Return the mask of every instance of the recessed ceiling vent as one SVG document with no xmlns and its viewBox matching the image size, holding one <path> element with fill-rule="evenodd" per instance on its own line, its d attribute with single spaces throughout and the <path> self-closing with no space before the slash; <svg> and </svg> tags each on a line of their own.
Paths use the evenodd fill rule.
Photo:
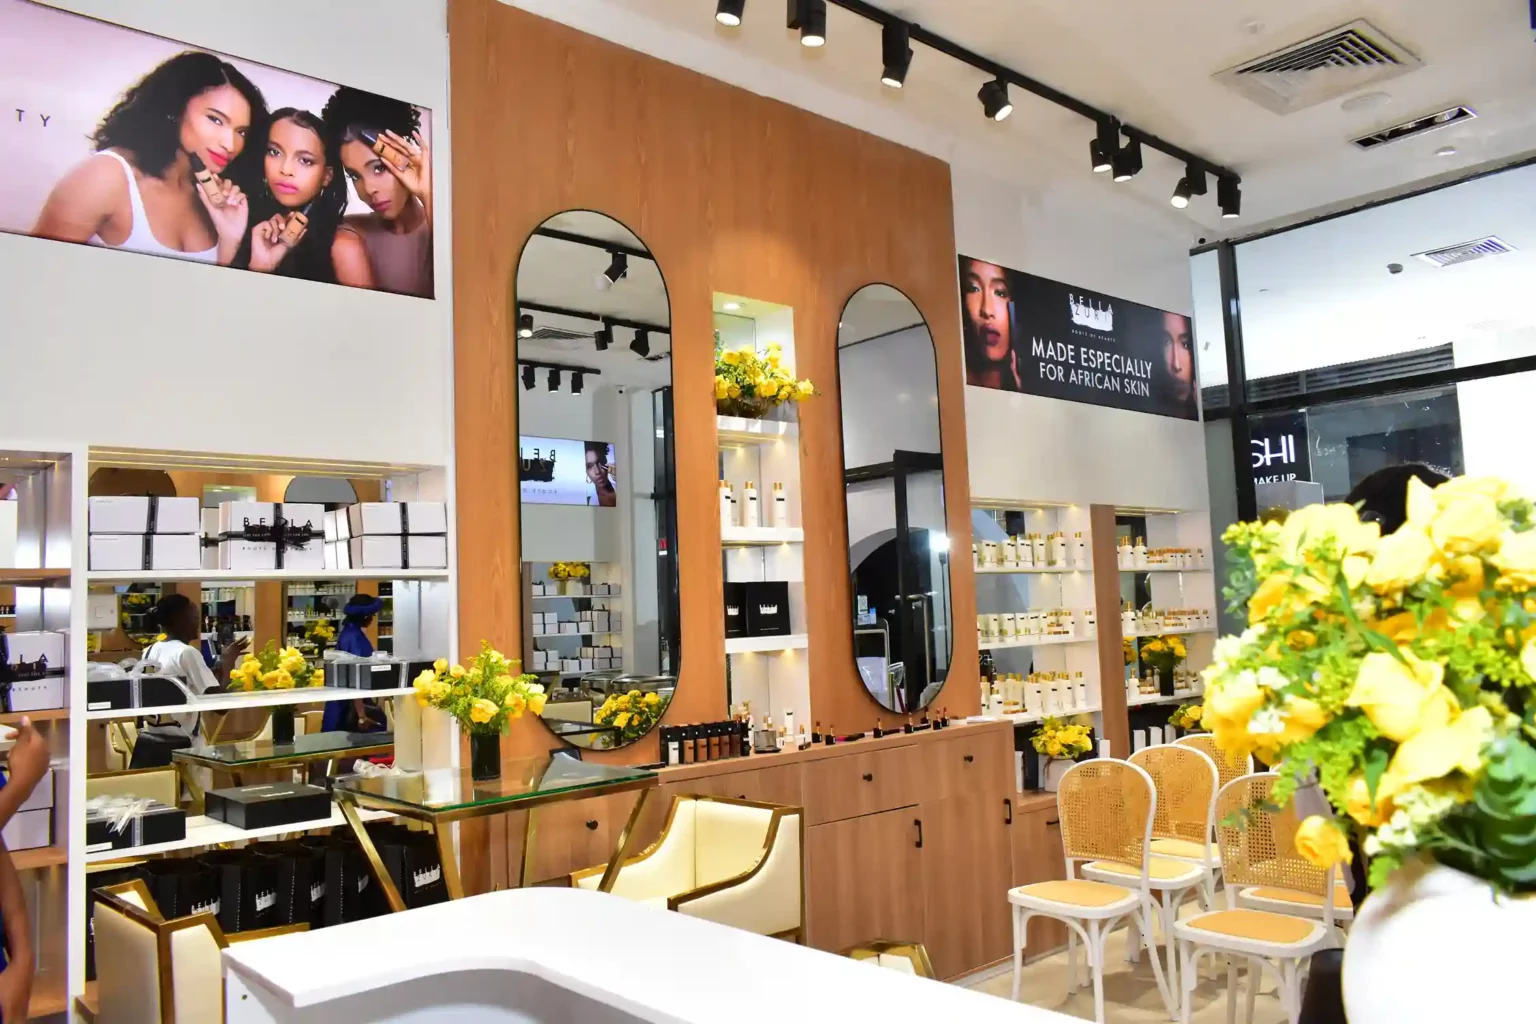
<svg viewBox="0 0 1536 1024">
<path fill-rule="evenodd" d="M 1387 144 L 1410 138 L 1476 118 L 1477 113 L 1467 106 L 1457 106 L 1403 123 L 1354 140 L 1354 145 L 1363 150 L 1369 150 Z"/>
<path fill-rule="evenodd" d="M 1422 67 L 1422 61 L 1369 22 L 1358 20 L 1216 74 L 1213 78 L 1265 108 L 1282 115 L 1304 109 Z"/>
<path fill-rule="evenodd" d="M 1455 245 L 1414 254 L 1416 258 L 1438 267 L 1447 267 L 1493 256 L 1505 254 L 1515 251 L 1514 247 L 1495 236 L 1491 236 Z"/>
<path fill-rule="evenodd" d="M 537 328 L 530 340 L 557 342 L 586 341 L 590 342 L 593 338 L 593 332 L 579 332 L 545 326 Z"/>
</svg>

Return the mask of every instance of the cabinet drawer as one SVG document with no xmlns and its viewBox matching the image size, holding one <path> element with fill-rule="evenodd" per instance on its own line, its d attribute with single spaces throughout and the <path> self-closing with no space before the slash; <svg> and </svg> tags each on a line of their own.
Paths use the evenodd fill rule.
<svg viewBox="0 0 1536 1024">
<path fill-rule="evenodd" d="M 811 761 L 803 766 L 802 783 L 808 826 L 876 813 L 914 804 L 918 798 L 918 755 L 915 747 L 901 747 Z"/>
<path fill-rule="evenodd" d="M 937 800 L 995 792 L 999 798 L 1012 790 L 1006 735 L 993 730 L 977 735 L 963 735 L 928 744 L 922 749 L 924 790 L 923 800 Z"/>
<path fill-rule="evenodd" d="M 801 769 L 799 765 L 777 765 L 772 767 L 713 775 L 682 784 L 681 791 L 789 806 L 801 806 Z"/>
</svg>

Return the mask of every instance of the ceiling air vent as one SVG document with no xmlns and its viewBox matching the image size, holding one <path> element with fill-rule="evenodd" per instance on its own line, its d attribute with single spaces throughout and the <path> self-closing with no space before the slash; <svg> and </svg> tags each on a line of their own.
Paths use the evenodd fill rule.
<svg viewBox="0 0 1536 1024">
<path fill-rule="evenodd" d="M 1514 247 L 1494 236 L 1484 238 L 1414 254 L 1415 258 L 1438 267 L 1445 267 L 1468 262 L 1490 256 L 1502 255 L 1515 251 Z"/>
<path fill-rule="evenodd" d="M 1279 115 L 1301 110 L 1422 67 L 1422 61 L 1367 21 L 1358 20 L 1216 74 L 1213 78 Z"/>
<path fill-rule="evenodd" d="M 1359 148 L 1368 150 L 1477 118 L 1477 113 L 1467 106 L 1457 106 L 1403 123 L 1354 140 L 1354 144 Z"/>
<path fill-rule="evenodd" d="M 593 338 L 592 331 L 580 332 L 545 326 L 537 328 L 530 340 L 556 342 L 585 341 L 590 342 Z"/>
</svg>

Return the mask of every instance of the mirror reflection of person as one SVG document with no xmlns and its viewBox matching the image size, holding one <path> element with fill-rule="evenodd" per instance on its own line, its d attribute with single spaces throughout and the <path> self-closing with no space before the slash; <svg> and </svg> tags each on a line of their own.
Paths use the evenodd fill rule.
<svg viewBox="0 0 1536 1024">
<path fill-rule="evenodd" d="M 1180 405 L 1190 408 L 1194 407 L 1195 391 L 1195 369 L 1190 318 L 1176 313 L 1163 312 L 1161 316 L 1163 387 L 1169 398 Z"/>
<path fill-rule="evenodd" d="M 92 136 L 97 153 L 70 171 L 52 190 L 31 233 L 37 236 L 230 266 L 245 239 L 249 210 L 241 184 L 255 179 L 253 160 L 246 154 L 248 137 L 266 138 L 267 106 L 259 89 L 232 65 L 209 53 L 188 51 L 164 61 L 131 87 L 107 114 Z M 194 154 L 221 181 L 222 203 L 216 206 L 196 184 L 192 164 Z"/>
<path fill-rule="evenodd" d="M 615 507 L 617 502 L 614 481 L 615 467 L 607 461 L 609 446 L 601 442 L 586 442 L 585 447 L 585 460 L 587 480 L 592 484 L 596 492 L 596 505 L 603 507 Z"/>
<path fill-rule="evenodd" d="M 1006 270 L 998 265 L 964 257 L 961 262 L 961 283 L 964 308 L 963 328 L 968 385 L 1011 391 L 1022 391 L 1014 345 L 1013 300 Z"/>
<path fill-rule="evenodd" d="M 249 647 L 248 638 L 240 638 L 223 648 L 217 666 L 210 670 L 200 650 L 202 620 L 201 607 L 183 594 L 173 593 L 160 599 L 150 621 L 165 633 L 166 639 L 154 643 L 143 652 L 143 660 L 155 663 L 160 672 L 180 679 L 194 697 L 221 691 L 227 684 L 230 672 Z M 162 716 L 139 730 L 130 761 L 131 769 L 167 767 L 172 764 L 172 751 L 191 746 L 199 726 L 199 715 L 194 713 Z"/>
<path fill-rule="evenodd" d="M 357 286 L 425 297 L 433 296 L 431 151 L 420 131 L 420 112 L 411 104 L 342 86 L 326 103 L 320 115 L 330 131 L 346 175 L 359 198 L 370 207 L 371 213 L 346 217 L 340 232 L 355 235 L 365 247 L 371 278 Z M 376 153 L 370 140 L 382 137 L 409 155 L 404 170 Z"/>
<path fill-rule="evenodd" d="M 343 609 L 344 620 L 335 645 L 336 651 L 362 658 L 372 658 L 374 648 L 365 631 L 383 608 L 383 601 L 375 595 L 355 593 L 347 602 Z M 377 732 L 386 728 L 387 722 L 383 710 L 372 700 L 360 698 L 350 701 L 334 701 L 326 703 L 322 720 L 322 732 L 344 731 L 349 732 Z"/>
</svg>

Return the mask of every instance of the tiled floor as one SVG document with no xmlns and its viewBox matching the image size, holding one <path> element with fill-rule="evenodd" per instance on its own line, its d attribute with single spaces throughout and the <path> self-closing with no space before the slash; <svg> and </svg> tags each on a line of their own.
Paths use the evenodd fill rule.
<svg viewBox="0 0 1536 1024">
<path fill-rule="evenodd" d="M 1168 1021 L 1147 955 L 1134 964 L 1124 961 L 1125 932 L 1122 928 L 1108 939 L 1104 983 L 1106 1024 L 1151 1024 Z M 1021 1001 L 1091 1021 L 1094 1015 L 1094 1002 L 1091 984 L 1067 994 L 1067 963 L 1065 950 L 1026 965 L 1022 975 Z M 1191 1020 L 1196 1024 L 1226 1024 L 1226 973 L 1207 958 L 1195 993 Z M 1012 975 L 1011 965 L 965 980 L 967 987 L 1006 999 L 1011 995 Z M 1256 1002 L 1253 1024 L 1283 1024 L 1285 1017 L 1273 992 L 1273 982 L 1267 979 Z M 1238 1021 L 1242 1021 L 1244 987 L 1238 997 Z M 1081 947 L 1078 952 L 1080 971 L 1087 977 Z"/>
</svg>

